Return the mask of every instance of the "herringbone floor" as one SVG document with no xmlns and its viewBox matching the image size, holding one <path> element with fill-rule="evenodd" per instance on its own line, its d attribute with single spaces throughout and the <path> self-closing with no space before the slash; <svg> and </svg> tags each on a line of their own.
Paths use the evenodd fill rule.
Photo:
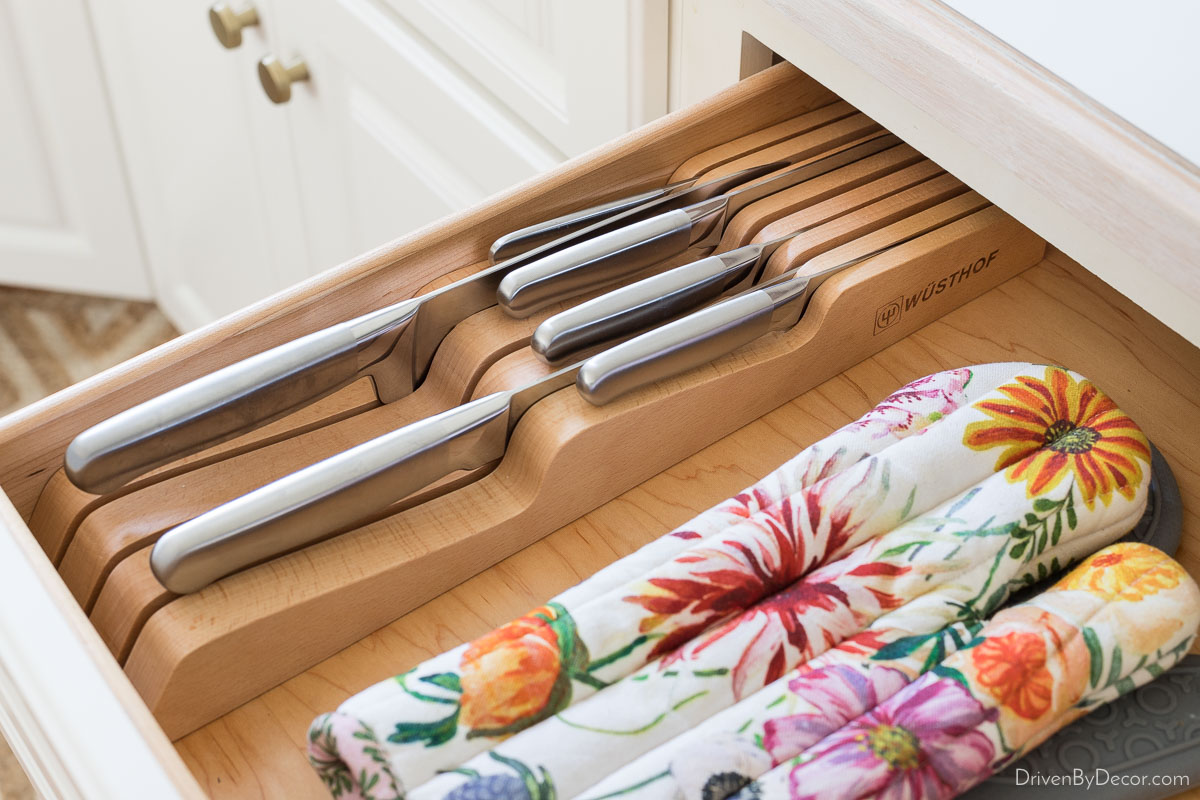
<svg viewBox="0 0 1200 800">
<path fill-rule="evenodd" d="M 0 416 L 140 353 L 177 335 L 176 331 L 156 307 L 151 304 L 22 289 L 0 287 Z"/>
<path fill-rule="evenodd" d="M 12 288 L 0 287 L 0 416 L 173 338 L 178 333 L 155 306 L 149 304 Z M 34 800 L 35 793 L 6 743 L 0 738 L 0 800 Z"/>
</svg>

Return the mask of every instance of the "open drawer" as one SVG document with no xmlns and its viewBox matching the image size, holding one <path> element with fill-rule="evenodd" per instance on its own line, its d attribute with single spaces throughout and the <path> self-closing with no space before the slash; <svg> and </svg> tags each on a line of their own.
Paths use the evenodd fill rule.
<svg viewBox="0 0 1200 800">
<path fill-rule="evenodd" d="M 63 452 L 74 434 L 114 413 L 214 369 L 359 313 L 414 295 L 483 260 L 492 241 L 506 231 L 595 202 L 661 184 L 690 156 L 838 99 L 792 66 L 782 63 L 703 103 L 669 116 L 459 215 L 414 233 L 0 421 L 0 520 L 4 571 L 13 573 L 4 602 L 26 597 L 31 611 L 0 657 L 0 689 L 10 729 L 46 792 L 65 796 L 160 797 L 176 796 L 321 798 L 327 794 L 302 755 L 308 722 L 349 695 L 511 618 L 752 482 L 802 447 L 864 412 L 897 385 L 942 368 L 1011 359 L 1066 364 L 1104 386 L 1143 427 L 1174 467 L 1187 510 L 1200 503 L 1200 457 L 1190 445 L 1200 420 L 1200 351 L 1054 249 L 1024 273 L 986 285 L 974 300 L 917 305 L 894 326 L 878 315 L 882 305 L 861 303 L 847 321 L 841 358 L 816 358 L 790 394 L 774 399 L 784 386 L 733 413 L 720 397 L 720 369 L 705 377 L 710 409 L 655 432 L 615 410 L 589 408 L 578 397 L 556 396 L 537 411 L 565 442 L 578 415 L 611 423 L 594 435 L 659 437 L 656 458 L 612 464 L 578 486 L 570 502 L 536 510 L 532 524 L 496 539 L 463 537 L 461 521 L 432 519 L 428 506 L 419 506 L 355 532 L 356 546 L 409 548 L 424 577 L 406 582 L 366 574 L 358 607 L 326 603 L 318 577 L 340 557 L 324 543 L 235 577 L 235 582 L 147 608 L 138 641 L 157 635 L 160 651 L 178 641 L 177 672 L 163 675 L 132 646 L 120 663 L 63 584 L 53 563 L 61 554 L 38 532 L 57 515 L 68 528 L 96 509 L 38 505 L 61 481 Z M 547 472 L 544 438 L 516 439 L 499 472 L 513 492 L 532 491 Z M 290 580 L 285 623 L 255 628 L 255 613 L 281 598 L 260 588 Z M 222 666 L 252 637 L 256 682 L 230 681 Z M 1188 513 L 1179 560 L 1200 577 L 1200 521 Z M 456 547 L 428 552 L 404 532 L 419 524 Z M 923 292 L 928 274 L 916 285 L 894 284 L 889 298 Z M 864 283 L 843 283 L 847 293 Z"/>
</svg>

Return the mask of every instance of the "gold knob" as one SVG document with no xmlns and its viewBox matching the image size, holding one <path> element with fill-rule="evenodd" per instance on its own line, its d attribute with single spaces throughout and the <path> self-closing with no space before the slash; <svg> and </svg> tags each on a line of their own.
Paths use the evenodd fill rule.
<svg viewBox="0 0 1200 800">
<path fill-rule="evenodd" d="M 209 19 L 214 32 L 219 42 L 227 49 L 234 49 L 242 44 L 242 32 L 244 28 L 258 25 L 260 21 L 257 10 L 252 6 L 247 6 L 240 11 L 235 11 L 227 2 L 217 2 L 209 8 Z"/>
<path fill-rule="evenodd" d="M 286 103 L 291 97 L 291 86 L 293 82 L 307 81 L 310 77 L 307 65 L 302 59 L 285 66 L 283 62 L 271 55 L 267 55 L 258 62 L 258 74 L 263 87 L 270 100 L 277 104 Z"/>
</svg>

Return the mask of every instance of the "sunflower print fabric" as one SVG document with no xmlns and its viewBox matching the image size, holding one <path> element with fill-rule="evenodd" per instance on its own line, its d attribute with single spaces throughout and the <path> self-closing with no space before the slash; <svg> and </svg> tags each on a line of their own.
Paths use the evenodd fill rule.
<svg viewBox="0 0 1200 800">
<path fill-rule="evenodd" d="M 1145 500 L 1149 449 L 1139 431 L 1084 379 L 1064 370 L 1021 364 L 996 364 L 938 373 L 906 386 L 859 420 L 809 447 L 765 479 L 509 624 L 360 693 L 314 722 L 309 735 L 310 759 L 335 797 L 474 797 L 510 783 L 516 797 L 573 796 L 726 708 L 787 680 L 813 658 L 926 636 L 927 653 L 947 654 L 957 645 L 939 633 L 977 620 L 1000 604 L 1012 588 L 1041 577 L 1131 528 Z M 1035 380 L 1066 398 L 1062 413 L 1046 423 L 1041 445 L 1012 460 L 1013 432 L 986 437 L 979 424 L 1019 427 L 994 415 Z M 1105 484 L 1088 463 L 1086 477 L 1069 461 L 1056 479 L 1029 480 L 1050 463 L 1033 463 L 1064 441 L 1078 452 L 1083 441 L 1108 470 Z M 883 622 L 908 607 L 933 609 L 943 589 L 955 598 L 954 613 L 929 609 L 920 625 Z M 1138 469 L 1113 459 L 1106 437 L 1118 438 Z M 1044 417 L 1059 408 L 1046 401 Z M 557 762 L 558 751 L 577 755 Z"/>
</svg>

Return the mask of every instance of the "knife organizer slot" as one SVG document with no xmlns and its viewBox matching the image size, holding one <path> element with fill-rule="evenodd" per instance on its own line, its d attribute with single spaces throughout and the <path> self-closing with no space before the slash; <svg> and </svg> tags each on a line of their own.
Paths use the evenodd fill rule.
<svg viewBox="0 0 1200 800">
<path fill-rule="evenodd" d="M 271 476 L 239 465 L 271 465 L 284 472 L 382 431 L 545 370 L 520 348 L 540 319 L 511 320 L 494 309 L 467 319 L 439 351 L 433 371 L 441 378 L 407 398 L 382 407 L 365 380 L 255 432 L 162 468 L 101 499 L 72 488 L 60 469 L 64 448 L 75 433 L 115 412 L 241 358 L 367 310 L 428 291 L 480 269 L 491 240 L 513 228 L 683 177 L 736 171 L 745 151 L 781 152 L 800 131 L 799 114 L 815 109 L 848 145 L 868 131 L 844 102 L 787 64 L 780 64 L 712 99 L 661 120 L 463 214 L 398 241 L 85 382 L 0 425 L 0 483 L 162 727 L 209 792 L 220 796 L 321 797 L 323 792 L 301 757 L 307 722 L 354 692 L 509 619 L 755 480 L 803 446 L 860 414 L 905 381 L 949 366 L 1009 359 L 1062 363 L 1089 376 L 1113 393 L 1171 459 L 1186 497 L 1197 485 L 1184 424 L 1200 391 L 1200 355 L 1164 327 L 996 208 L 988 208 L 829 281 L 818 291 L 801 325 L 601 408 L 591 407 L 568 388 L 540 402 L 521 420 L 501 467 L 484 478 L 457 474 L 385 519 L 236 575 L 187 598 L 166 595 L 148 572 L 148 544 L 180 514 L 196 513 Z M 779 193 L 750 226 L 731 223 L 722 246 L 777 231 L 830 197 L 811 187 Z M 892 187 L 896 194 L 937 180 L 938 200 L 963 196 L 952 180 L 909 150 L 895 153 L 885 174 L 915 176 Z M 829 242 L 852 236 L 854 214 L 830 223 Z M 1195 572 L 1197 549 L 1186 526 L 1181 558 Z M 971 277 L 939 292 L 939 281 L 966 268 Z M 779 260 L 804 259 L 798 243 L 775 254 Z M 862 186 L 882 175 L 863 172 Z"/>
</svg>

